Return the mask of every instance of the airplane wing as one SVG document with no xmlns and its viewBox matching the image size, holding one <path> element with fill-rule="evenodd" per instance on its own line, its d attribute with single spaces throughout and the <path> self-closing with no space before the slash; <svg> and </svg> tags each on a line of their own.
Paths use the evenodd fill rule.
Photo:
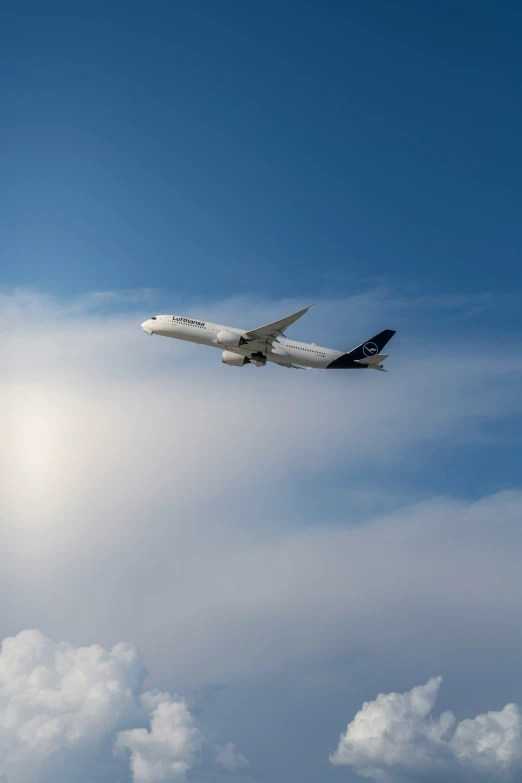
<svg viewBox="0 0 522 783">
<path fill-rule="evenodd" d="M 306 313 L 313 305 L 311 305 L 295 313 L 280 320 L 247 332 L 246 331 L 245 338 L 248 341 L 272 343 L 276 339 L 283 334 L 285 330 Z"/>
<path fill-rule="evenodd" d="M 275 364 L 282 367 L 295 369 L 302 370 L 310 370 L 314 368 L 291 364 L 283 363 L 279 361 Z"/>
</svg>

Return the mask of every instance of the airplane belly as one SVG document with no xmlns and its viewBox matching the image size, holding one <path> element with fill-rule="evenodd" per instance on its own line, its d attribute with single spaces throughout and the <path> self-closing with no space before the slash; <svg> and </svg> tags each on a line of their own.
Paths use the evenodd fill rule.
<svg viewBox="0 0 522 783">
<path fill-rule="evenodd" d="M 286 351 L 279 346 L 274 345 L 271 351 L 267 352 L 267 359 L 275 363 L 282 364 L 288 363 L 292 363 L 293 359 L 290 353 Z"/>
<path fill-rule="evenodd" d="M 189 326 L 178 324 L 170 324 L 154 332 L 159 335 L 181 340 L 197 343 L 202 341 L 202 334 L 197 330 Z"/>
<path fill-rule="evenodd" d="M 279 364 L 285 364 L 291 363 L 291 357 L 287 356 L 286 357 L 280 354 L 273 352 L 269 352 L 271 353 L 267 353 L 267 360 Z"/>
<path fill-rule="evenodd" d="M 200 333 L 196 328 L 189 327 L 182 327 L 184 330 L 184 335 L 183 339 L 195 343 L 200 343 L 202 340 L 202 335 L 203 329 Z"/>
<path fill-rule="evenodd" d="M 306 344 L 303 344 L 299 347 L 295 348 L 291 346 L 287 348 L 281 358 L 280 363 L 289 363 L 309 368 L 318 369 L 322 369 L 326 368 L 331 359 L 326 356 L 326 350 L 314 347 L 312 348 Z"/>
</svg>

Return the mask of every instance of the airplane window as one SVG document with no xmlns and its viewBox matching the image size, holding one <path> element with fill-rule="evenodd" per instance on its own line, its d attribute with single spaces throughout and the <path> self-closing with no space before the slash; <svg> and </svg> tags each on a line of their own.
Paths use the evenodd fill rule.
<svg viewBox="0 0 522 783">
<path fill-rule="evenodd" d="M 156 320 L 157 318 L 158 317 L 154 316 L 149 320 Z"/>
</svg>

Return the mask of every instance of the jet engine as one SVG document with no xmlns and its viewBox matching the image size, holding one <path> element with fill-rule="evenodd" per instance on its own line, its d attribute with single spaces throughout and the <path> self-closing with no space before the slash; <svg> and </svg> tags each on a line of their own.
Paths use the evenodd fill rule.
<svg viewBox="0 0 522 783">
<path fill-rule="evenodd" d="M 230 366 L 242 366 L 246 364 L 250 363 L 250 359 L 245 356 L 240 355 L 230 351 L 225 350 L 222 354 L 222 362 Z"/>
<path fill-rule="evenodd" d="M 217 343 L 220 345 L 226 345 L 232 347 L 239 347 L 247 342 L 240 334 L 233 332 L 224 330 L 220 330 L 217 334 Z"/>
</svg>

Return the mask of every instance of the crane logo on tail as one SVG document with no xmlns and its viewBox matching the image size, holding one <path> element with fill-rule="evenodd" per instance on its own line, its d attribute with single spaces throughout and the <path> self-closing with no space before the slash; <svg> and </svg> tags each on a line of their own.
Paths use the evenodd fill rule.
<svg viewBox="0 0 522 783">
<path fill-rule="evenodd" d="M 366 357 L 372 356 L 378 353 L 378 346 L 373 342 L 367 342 L 363 347 L 363 352 Z"/>
</svg>

